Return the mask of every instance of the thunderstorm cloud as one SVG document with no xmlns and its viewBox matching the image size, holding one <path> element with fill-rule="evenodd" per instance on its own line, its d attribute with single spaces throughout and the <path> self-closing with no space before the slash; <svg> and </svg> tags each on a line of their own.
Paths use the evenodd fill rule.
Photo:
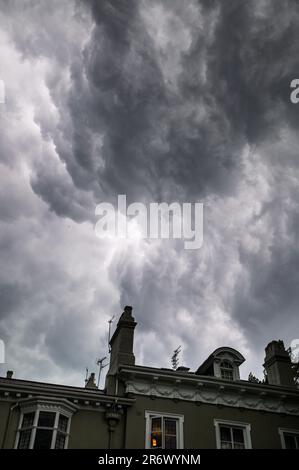
<svg viewBox="0 0 299 470">
<path fill-rule="evenodd" d="M 0 0 L 0 78 L 5 87 L 5 101 L 0 106 L 0 337 L 5 342 L 7 363 L 1 366 L 1 375 L 12 368 L 18 378 L 84 385 L 85 367 L 94 370 L 96 358 L 107 354 L 108 319 L 120 314 L 124 305 L 132 305 L 138 325 L 135 337 L 136 363 L 169 368 L 171 353 L 182 344 L 181 364 L 194 370 L 217 346 L 234 346 L 247 358 L 241 377 L 246 378 L 250 370 L 262 378 L 263 349 L 271 339 L 283 339 L 286 345 L 299 336 L 298 320 L 299 300 L 299 107 L 290 102 L 290 82 L 299 76 L 299 3 L 295 0 L 185 0 L 51 0 Z M 187 251 L 180 240 L 100 239 L 95 236 L 95 208 L 101 201 L 116 204 L 118 194 L 126 194 L 128 202 L 202 202 L 204 206 L 204 240 L 201 249 Z"/>
</svg>

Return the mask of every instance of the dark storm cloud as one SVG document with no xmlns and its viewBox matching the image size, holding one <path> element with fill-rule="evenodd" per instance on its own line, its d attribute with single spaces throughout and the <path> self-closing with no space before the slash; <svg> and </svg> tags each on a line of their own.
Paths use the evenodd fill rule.
<svg viewBox="0 0 299 470">
<path fill-rule="evenodd" d="M 114 194 L 125 193 L 133 199 L 144 197 L 163 199 L 173 197 L 179 187 L 182 193 L 196 195 L 204 193 L 211 189 L 215 191 L 230 190 L 234 176 L 234 166 L 238 164 L 236 155 L 240 148 L 238 135 L 234 136 L 226 124 L 226 117 L 214 99 L 215 79 L 208 85 L 200 85 L 198 74 L 194 76 L 194 92 L 189 94 L 190 78 L 187 64 L 200 58 L 201 49 L 184 58 L 187 71 L 180 74 L 178 91 L 174 91 L 169 88 L 159 65 L 152 37 L 148 33 L 140 12 L 140 2 L 125 1 L 118 3 L 108 2 L 91 2 L 95 25 L 91 39 L 84 52 L 84 70 L 75 73 L 70 103 L 73 125 L 76 130 L 73 140 L 74 153 L 70 156 L 72 164 L 67 163 L 74 179 L 79 180 L 78 173 L 82 167 L 94 175 L 105 192 Z M 96 134 L 102 139 L 101 157 L 104 166 L 97 171 L 90 146 Z M 207 115 L 202 122 L 198 121 L 197 110 L 193 99 L 200 95 L 203 102 L 202 106 Z M 195 42 L 205 42 L 205 31 L 193 29 Z M 88 80 L 87 90 L 81 88 L 82 76 L 85 72 Z M 73 165 L 73 155 L 78 165 Z"/>
<path fill-rule="evenodd" d="M 148 8 L 146 2 L 128 1 L 89 2 L 94 23 L 90 38 L 83 50 L 70 40 L 75 36 L 69 33 L 67 44 L 61 36 L 63 29 L 58 21 L 58 40 L 54 28 L 55 8 L 36 5 L 36 19 L 49 14 L 51 28 L 39 37 L 35 22 L 24 32 L 28 36 L 14 39 L 24 55 L 47 55 L 59 62 L 66 61 L 70 67 L 71 87 L 65 97 L 65 89 L 58 89 L 61 77 L 57 66 L 48 81 L 49 89 L 60 113 L 60 121 L 52 136 L 60 157 L 65 163 L 76 187 L 94 191 L 95 199 L 126 192 L 131 198 L 145 197 L 172 198 L 179 188 L 183 196 L 197 197 L 204 194 L 233 192 L 239 175 L 239 155 L 244 143 L 256 144 L 266 138 L 274 138 L 282 122 L 296 126 L 297 112 L 289 101 L 289 84 L 298 67 L 297 51 L 298 47 L 298 4 L 292 0 L 282 4 L 277 1 L 250 2 L 242 1 L 223 2 L 207 1 L 189 3 L 200 9 L 203 23 L 214 30 L 212 40 L 204 26 L 188 25 L 191 36 L 190 48 L 181 55 L 182 69 L 177 76 L 178 88 L 173 90 L 166 81 L 158 59 L 157 49 L 145 23 L 141 10 Z M 164 7 L 164 11 L 183 16 L 184 12 L 177 2 L 152 2 Z M 52 184 L 44 171 L 37 175 L 34 188 L 39 193 L 43 193 L 43 181 L 46 187 Z M 200 77 L 198 63 L 206 66 L 205 79 Z M 69 201 L 65 206 L 65 213 L 72 218 L 72 211 L 68 212 Z M 203 109 L 204 117 L 198 118 L 198 108 Z M 55 211 L 57 203 L 47 196 Z M 46 125 L 40 115 L 41 132 Z M 40 44 L 40 50 L 35 51 L 34 43 Z M 214 11 L 214 24 L 209 20 Z M 78 1 L 76 11 L 82 12 Z M 58 55 L 57 44 L 62 44 Z M 279 12 L 280 22 L 275 21 Z"/>
<path fill-rule="evenodd" d="M 5 339 L 13 327 L 20 350 L 25 351 L 28 365 L 33 359 L 28 350 L 35 337 L 37 351 L 44 356 L 36 370 L 44 377 L 45 364 L 52 364 L 51 377 L 62 376 L 55 367 L 70 368 L 75 377 L 97 345 L 94 326 L 98 314 L 105 318 L 118 310 L 117 304 L 132 304 L 138 321 L 137 358 L 147 363 L 166 366 L 171 349 L 183 342 L 185 362 L 195 368 L 212 349 L 227 343 L 249 354 L 251 368 L 256 364 L 255 350 L 260 352 L 267 342 L 281 334 L 288 341 L 295 337 L 298 305 L 298 192 L 298 108 L 290 103 L 290 81 L 299 75 L 299 2 L 271 0 L 191 1 L 170 0 L 134 1 L 91 1 L 85 2 L 1 2 L 7 45 L 6 63 L 16 66 L 7 79 L 8 98 L 2 144 L 4 203 L 0 204 L 3 224 L 2 258 L 6 264 L 9 256 L 15 262 L 9 273 L 14 282 L 8 283 L 3 272 L 2 307 L 5 317 Z M 129 201 L 202 201 L 205 205 L 204 246 L 196 252 L 184 250 L 181 243 L 158 242 L 115 246 L 97 242 L 88 221 L 94 222 L 94 206 L 101 201 L 115 201 L 118 194 L 126 194 Z M 16 230 L 24 235 L 23 245 L 18 244 Z M 100 331 L 101 347 L 104 343 L 105 331 Z M 90 293 L 99 285 L 99 294 Z M 81 355 L 76 367 L 77 349 Z"/>
<path fill-rule="evenodd" d="M 68 155 L 66 160 L 75 158 L 76 165 L 71 168 L 72 176 L 82 184 L 83 180 L 79 173 L 82 167 L 98 182 L 107 198 L 111 194 L 126 193 L 136 196 L 144 192 L 151 194 L 157 187 L 157 176 L 155 163 L 159 158 L 159 154 L 153 142 L 153 138 L 159 131 L 159 123 L 163 118 L 163 110 L 167 97 L 167 91 L 163 83 L 162 76 L 156 61 L 151 41 L 144 28 L 138 10 L 138 2 L 129 2 L 125 1 L 118 4 L 111 2 L 92 2 L 92 10 L 95 23 L 91 38 L 84 52 L 83 71 L 80 63 L 80 70 L 76 69 L 73 74 L 74 80 L 69 102 L 75 131 L 73 141 L 73 155 Z M 81 88 L 82 74 L 86 74 L 88 82 L 85 88 Z M 93 151 L 92 147 L 97 137 L 101 145 Z"/>
<path fill-rule="evenodd" d="M 254 144 L 266 138 L 272 138 L 284 121 L 297 127 L 298 123 L 298 113 L 289 99 L 291 81 L 298 71 L 298 57 L 299 37 L 298 33 L 299 5 L 293 0 L 282 3 L 278 1 L 253 2 L 241 1 L 221 2 L 220 16 L 216 30 L 215 41 L 210 51 L 209 68 L 209 76 L 213 84 L 215 95 L 221 109 L 223 109 L 235 131 L 244 133 L 249 142 Z"/>
<path fill-rule="evenodd" d="M 71 61 L 72 86 L 65 104 L 70 115 L 70 124 L 64 131 L 64 139 L 72 139 L 69 149 L 61 148 L 60 141 L 54 138 L 60 155 L 65 162 L 76 185 L 84 189 L 93 189 L 96 198 L 107 198 L 125 192 L 132 200 L 147 198 L 167 199 L 193 197 L 214 193 L 226 194 L 233 193 L 239 176 L 239 156 L 243 145 L 247 142 L 254 145 L 266 138 L 274 138 L 283 121 L 296 127 L 297 112 L 289 101 L 289 84 L 297 69 L 298 36 L 296 32 L 298 21 L 298 5 L 294 1 L 287 2 L 282 6 L 277 2 L 248 3 L 244 1 L 194 3 L 198 8 L 202 6 L 203 27 L 192 25 L 189 30 L 192 37 L 190 48 L 181 54 L 182 69 L 177 76 L 178 88 L 172 89 L 163 74 L 153 39 L 149 33 L 140 10 L 147 10 L 147 2 L 90 2 L 94 23 L 93 31 L 81 57 Z M 176 2 L 164 2 L 164 10 L 184 15 Z M 206 66 L 206 78 L 200 78 L 199 63 Z M 208 28 L 214 28 L 214 38 L 210 40 Z M 206 20 L 212 17 L 214 11 L 215 24 Z M 281 19 L 278 25 L 276 20 L 278 12 Z M 204 116 L 198 117 L 201 108 Z"/>
<path fill-rule="evenodd" d="M 145 322 L 154 329 L 159 324 L 170 315 L 174 305 L 176 310 L 184 307 L 203 323 L 213 305 L 205 304 L 201 298 L 207 295 L 207 282 L 214 284 L 216 292 L 229 309 L 247 339 L 261 349 L 269 339 L 281 334 L 288 340 L 297 333 L 290 326 L 296 327 L 298 304 L 298 241 L 291 236 L 286 236 L 282 225 L 286 224 L 288 234 L 296 234 L 297 209 L 287 201 L 298 201 L 298 151 L 292 145 L 292 129 L 295 133 L 298 128 L 298 109 L 290 103 L 290 80 L 298 75 L 299 21 L 298 2 L 287 2 L 282 6 L 280 2 L 239 2 L 206 2 L 207 10 L 215 8 L 218 15 L 215 28 L 215 38 L 205 55 L 207 63 L 207 82 L 204 87 L 199 85 L 198 78 L 194 73 L 194 64 L 201 55 L 205 44 L 200 35 L 194 35 L 190 49 L 183 57 L 184 67 L 179 79 L 179 95 L 184 103 L 193 100 L 197 105 L 200 99 L 213 102 L 207 105 L 211 117 L 199 125 L 191 118 L 183 122 L 178 117 L 169 125 L 173 131 L 170 142 L 172 164 L 167 167 L 169 180 L 174 180 L 179 189 L 183 188 L 189 196 L 217 193 L 232 194 L 244 176 L 243 169 L 239 167 L 241 148 L 246 142 L 257 150 L 262 149 L 261 157 L 269 171 L 268 177 L 272 184 L 265 201 L 261 201 L 261 216 L 249 219 L 241 234 L 237 234 L 236 214 L 226 213 L 228 223 L 236 224 L 236 232 L 222 239 L 222 250 L 228 250 L 233 262 L 234 256 L 241 265 L 244 272 L 231 287 L 231 300 L 226 303 L 221 294 L 221 286 L 224 282 L 222 268 L 215 266 L 207 280 L 197 277 L 195 268 L 201 266 L 200 257 L 190 253 L 189 267 L 187 274 L 178 278 L 173 273 L 174 267 L 167 269 L 162 283 L 159 275 L 160 263 L 144 267 L 140 277 L 143 281 L 138 303 L 141 310 L 147 312 Z M 255 234 L 256 240 L 262 241 L 258 250 L 253 254 L 242 238 L 259 224 L 266 226 L 263 235 Z M 122 272 L 124 301 L 134 297 L 134 281 L 129 267 L 127 274 Z M 294 175 L 294 181 L 290 184 L 288 172 L 281 170 L 286 166 Z M 210 261 L 221 265 L 221 252 Z M 217 219 L 213 228 L 221 229 L 221 223 Z M 185 261 L 189 254 L 180 252 L 181 259 Z M 289 129 L 289 136 L 283 136 L 283 129 Z M 170 304 L 165 306 L 165 291 Z M 270 218 L 262 215 L 270 211 Z M 211 235 L 207 229 L 205 240 Z M 237 179 L 233 170 L 238 168 Z M 190 332 L 189 344 L 193 342 Z M 273 144 L 264 150 L 269 142 Z M 194 278 L 199 282 L 194 286 Z M 285 327 L 285 321 L 291 328 Z"/>
</svg>

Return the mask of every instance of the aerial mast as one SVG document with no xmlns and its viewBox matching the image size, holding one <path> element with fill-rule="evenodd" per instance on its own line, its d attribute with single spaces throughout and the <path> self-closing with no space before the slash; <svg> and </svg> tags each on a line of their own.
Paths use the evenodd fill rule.
<svg viewBox="0 0 299 470">
<path fill-rule="evenodd" d="M 180 346 L 176 349 L 175 349 L 173 354 L 171 358 L 172 365 L 172 369 L 175 370 L 177 369 L 179 363 L 179 359 L 178 357 L 181 351 L 181 346 Z"/>
<path fill-rule="evenodd" d="M 110 355 L 111 349 L 110 343 L 111 335 L 111 326 L 115 317 L 115 316 L 114 314 L 108 322 L 109 326 L 108 333 L 108 351 Z"/>
<path fill-rule="evenodd" d="M 100 359 L 100 358 L 96 360 L 96 363 L 99 367 L 99 371 L 97 384 L 97 388 L 99 388 L 101 375 L 102 370 L 108 365 L 108 363 L 104 364 L 103 364 L 104 362 L 107 358 L 107 356 L 104 357 Z"/>
</svg>

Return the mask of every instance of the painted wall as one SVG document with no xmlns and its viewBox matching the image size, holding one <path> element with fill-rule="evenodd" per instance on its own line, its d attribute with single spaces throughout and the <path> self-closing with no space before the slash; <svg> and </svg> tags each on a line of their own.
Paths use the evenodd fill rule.
<svg viewBox="0 0 299 470">
<path fill-rule="evenodd" d="M 214 423 L 214 419 L 222 419 L 232 421 L 238 421 L 251 424 L 251 439 L 253 448 L 281 448 L 281 443 L 278 431 L 279 427 L 299 430 L 299 418 L 280 414 L 202 404 L 198 406 L 194 403 L 181 401 L 177 402 L 166 399 L 152 399 L 148 397 L 136 396 L 136 403 L 125 412 L 112 435 L 111 448 L 119 449 L 124 447 L 141 449 L 145 447 L 145 411 L 154 411 L 184 415 L 184 448 L 216 448 L 216 441 Z M 69 442 L 69 448 L 90 448 L 103 449 L 108 448 L 109 431 L 104 416 L 104 410 L 86 409 L 80 409 L 72 418 Z M 5 440 L 4 448 L 13 448 L 19 420 L 19 413 L 17 409 L 11 412 Z M 0 401 L 0 444 L 2 448 L 11 402 Z"/>
<path fill-rule="evenodd" d="M 88 410 L 80 410 L 73 415 L 71 425 L 69 443 L 68 449 L 107 449 L 108 445 L 109 436 L 107 423 L 104 417 L 104 411 Z M 112 444 L 117 446 L 122 444 L 122 426 L 119 424 L 113 434 L 112 440 Z"/>
<path fill-rule="evenodd" d="M 126 445 L 127 448 L 145 448 L 145 411 L 154 411 L 184 415 L 184 448 L 216 448 L 216 440 L 214 423 L 214 419 L 222 419 L 232 421 L 238 421 L 251 424 L 251 439 L 253 448 L 266 448 L 268 449 L 281 448 L 281 443 L 278 431 L 279 427 L 296 429 L 299 430 L 299 417 L 285 416 L 279 414 L 225 407 L 219 407 L 215 405 L 209 405 L 203 404 L 199 406 L 193 403 L 180 401 L 176 403 L 172 400 L 137 396 L 135 406 L 128 410 L 127 424 Z"/>
<path fill-rule="evenodd" d="M 9 449 L 15 448 L 14 447 L 16 436 L 16 432 L 19 424 L 20 414 L 19 410 L 17 409 L 10 411 L 11 406 L 15 403 L 8 401 L 0 401 L 0 448 Z"/>
<path fill-rule="evenodd" d="M 89 449 L 93 448 L 98 449 L 107 449 L 109 440 L 108 426 L 105 417 L 105 410 L 84 410 L 80 409 L 72 417 L 68 448 L 71 449 Z M 0 448 L 13 449 L 15 442 L 17 429 L 19 424 L 20 413 L 17 408 L 12 411 L 9 416 L 10 407 L 16 402 L 4 401 L 0 401 Z M 124 429 L 125 417 L 124 415 L 112 434 L 111 441 L 111 448 L 122 448 L 124 444 Z"/>
</svg>

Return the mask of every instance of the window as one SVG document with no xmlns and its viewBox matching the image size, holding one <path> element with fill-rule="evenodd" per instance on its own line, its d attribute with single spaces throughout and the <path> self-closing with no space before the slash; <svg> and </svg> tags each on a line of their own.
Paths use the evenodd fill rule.
<svg viewBox="0 0 299 470">
<path fill-rule="evenodd" d="M 36 403 L 35 406 L 25 406 L 21 412 L 21 417 L 16 440 L 15 448 L 22 449 L 63 449 L 67 448 L 70 427 L 70 423 L 72 412 L 75 410 L 68 409 L 70 406 L 57 406 L 41 404 Z"/>
<path fill-rule="evenodd" d="M 145 412 L 146 424 L 146 448 L 153 449 L 153 448 L 162 449 L 179 449 L 183 448 L 183 416 L 179 415 L 171 415 L 152 412 Z"/>
<path fill-rule="evenodd" d="M 279 429 L 279 433 L 281 438 L 282 448 L 285 449 L 299 449 L 299 430 Z"/>
<path fill-rule="evenodd" d="M 250 424 L 248 424 L 237 422 L 231 422 L 218 420 L 214 420 L 214 424 L 216 429 L 216 441 L 218 449 L 251 449 Z"/>
<path fill-rule="evenodd" d="M 228 361 L 222 361 L 220 365 L 221 377 L 223 379 L 233 381 L 234 379 L 234 370 L 232 364 Z"/>
<path fill-rule="evenodd" d="M 30 444 L 30 440 L 32 428 L 34 420 L 35 412 L 30 412 L 32 413 L 26 413 L 23 415 L 21 431 L 20 429 L 19 433 L 19 437 L 18 448 L 21 449 L 28 449 Z"/>
<path fill-rule="evenodd" d="M 65 447 L 66 439 L 68 435 L 67 436 L 68 422 L 68 418 L 63 415 L 60 414 L 59 417 L 57 434 L 55 444 L 55 449 L 64 449 Z"/>
<path fill-rule="evenodd" d="M 244 428 L 240 427 L 232 427 L 221 425 L 219 426 L 220 432 L 220 437 L 221 449 L 244 449 L 245 447 L 245 443 Z"/>
</svg>

